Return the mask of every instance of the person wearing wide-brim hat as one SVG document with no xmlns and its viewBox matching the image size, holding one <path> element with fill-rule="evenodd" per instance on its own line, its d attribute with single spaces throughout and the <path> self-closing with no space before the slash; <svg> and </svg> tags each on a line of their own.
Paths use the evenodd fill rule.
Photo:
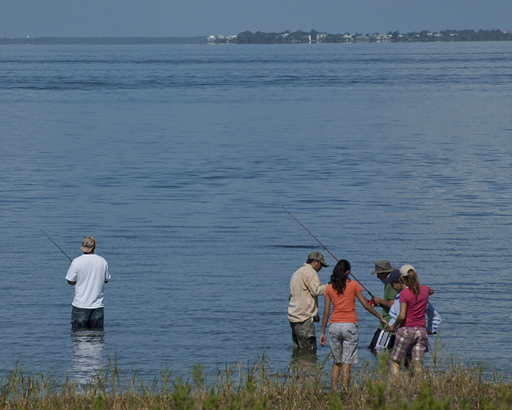
<svg viewBox="0 0 512 410">
<path fill-rule="evenodd" d="M 390 284 L 385 284 L 383 298 L 373 297 L 371 301 L 375 304 L 373 305 L 382 307 L 382 315 L 386 322 L 390 320 L 389 310 L 393 304 L 395 297 L 397 293 Z M 395 334 L 387 332 L 383 329 L 382 325 L 379 325 L 379 327 L 375 333 L 369 346 L 371 349 L 386 348 L 392 348 L 395 340 Z M 388 260 L 382 260 L 375 263 L 375 269 L 370 273 L 373 275 L 375 274 L 379 280 L 383 281 L 393 272 L 398 272 L 398 270 L 392 266 Z"/>
<path fill-rule="evenodd" d="M 314 322 L 319 322 L 318 309 L 318 297 L 324 294 L 326 286 L 321 284 L 317 273 L 324 267 L 330 266 L 325 261 L 323 255 L 319 252 L 313 252 L 309 254 L 307 261 L 292 276 L 290 282 L 290 288 L 288 314 L 288 318 L 292 332 L 292 338 L 294 345 L 294 349 L 301 349 L 313 351 L 316 350 L 317 346 Z"/>
</svg>

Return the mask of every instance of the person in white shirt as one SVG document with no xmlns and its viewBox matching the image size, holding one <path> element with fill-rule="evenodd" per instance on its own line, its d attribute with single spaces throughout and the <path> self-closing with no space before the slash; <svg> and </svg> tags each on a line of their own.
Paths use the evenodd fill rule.
<svg viewBox="0 0 512 410">
<path fill-rule="evenodd" d="M 104 325 L 104 305 L 103 301 L 104 293 L 104 286 L 111 278 L 106 260 L 102 257 L 94 253 L 96 244 L 95 239 L 89 235 L 83 238 L 81 249 L 84 253 L 83 255 L 74 259 L 69 268 L 66 277 L 67 282 L 71 285 L 75 286 L 75 295 L 72 304 L 72 312 L 71 319 L 72 329 L 87 328 L 103 329 Z"/>
</svg>

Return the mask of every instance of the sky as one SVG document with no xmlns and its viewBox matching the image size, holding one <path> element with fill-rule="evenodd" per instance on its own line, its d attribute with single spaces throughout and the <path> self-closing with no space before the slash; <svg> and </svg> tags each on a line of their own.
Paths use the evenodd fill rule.
<svg viewBox="0 0 512 410">
<path fill-rule="evenodd" d="M 0 0 L 0 37 L 16 38 L 25 37 L 126 37 L 134 36 L 151 37 L 182 37 L 212 35 L 234 35 L 246 30 L 252 31 L 275 32 L 303 30 L 336 33 L 385 33 L 398 30 L 402 33 L 426 30 L 431 31 L 473 29 L 512 31 L 512 0 L 296 0 L 57 0 Z"/>
</svg>

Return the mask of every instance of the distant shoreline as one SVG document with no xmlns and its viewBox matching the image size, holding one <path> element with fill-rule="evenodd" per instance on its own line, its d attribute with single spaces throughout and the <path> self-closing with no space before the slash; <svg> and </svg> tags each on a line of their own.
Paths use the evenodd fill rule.
<svg viewBox="0 0 512 410">
<path fill-rule="evenodd" d="M 512 41 L 512 33 L 508 31 L 494 30 L 446 30 L 438 32 L 423 31 L 406 33 L 394 32 L 365 34 L 359 33 L 331 34 L 313 30 L 309 32 L 299 31 L 292 32 L 288 30 L 280 33 L 271 32 L 267 33 L 258 31 L 254 33 L 247 31 L 225 37 L 221 35 L 217 36 L 173 37 L 42 37 L 8 38 L 0 39 L 0 45 L 14 45 L 18 44 L 25 45 L 148 45 L 171 44 L 294 44 L 330 43 L 393 43 L 416 42 L 468 42 L 491 41 Z"/>
<path fill-rule="evenodd" d="M 84 45 L 147 45 L 170 44 L 207 44 L 207 36 L 198 36 L 196 37 L 38 37 L 16 38 L 6 38 L 0 39 L 0 45 Z"/>
</svg>

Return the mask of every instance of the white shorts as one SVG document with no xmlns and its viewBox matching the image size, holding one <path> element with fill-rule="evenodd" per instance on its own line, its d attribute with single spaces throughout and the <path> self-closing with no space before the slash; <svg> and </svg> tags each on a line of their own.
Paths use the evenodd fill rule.
<svg viewBox="0 0 512 410">
<path fill-rule="evenodd" d="M 353 364 L 358 362 L 357 358 L 358 340 L 358 325 L 355 323 L 331 323 L 329 327 L 329 343 L 331 352 L 335 363 Z"/>
</svg>

